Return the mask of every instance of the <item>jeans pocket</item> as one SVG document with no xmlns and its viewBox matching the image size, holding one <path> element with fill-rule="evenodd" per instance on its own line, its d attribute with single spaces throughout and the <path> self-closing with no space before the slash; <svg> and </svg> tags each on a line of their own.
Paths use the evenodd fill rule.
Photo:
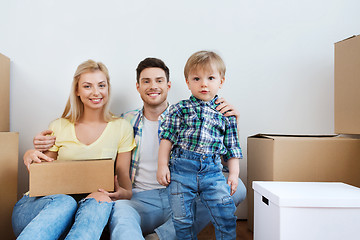
<svg viewBox="0 0 360 240">
<path fill-rule="evenodd" d="M 232 198 L 230 197 L 232 196 L 226 196 L 228 197 L 224 197 L 222 200 L 222 204 L 224 205 L 228 205 L 233 204 L 234 206 L 234 202 Z"/>
<path fill-rule="evenodd" d="M 184 195 L 182 191 L 182 188 L 181 183 L 175 181 L 171 181 L 170 185 L 169 186 L 169 199 L 173 214 L 173 215 L 175 218 L 184 217 L 186 216 L 186 213 L 184 201 Z"/>
</svg>

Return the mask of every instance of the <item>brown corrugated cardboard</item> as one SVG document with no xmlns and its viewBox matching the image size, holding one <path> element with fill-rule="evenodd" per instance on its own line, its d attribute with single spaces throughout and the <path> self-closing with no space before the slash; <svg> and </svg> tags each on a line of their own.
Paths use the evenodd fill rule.
<svg viewBox="0 0 360 240">
<path fill-rule="evenodd" d="M 10 84 L 10 59 L 0 53 L 0 106 L 0 132 L 6 132 L 10 131 L 9 112 L 9 106 Z"/>
<path fill-rule="evenodd" d="M 1 239 L 15 239 L 12 229 L 11 220 L 12 211 L 15 204 L 17 200 L 17 188 L 18 166 L 18 133 L 12 132 L 0 132 L 0 187 L 1 191 L 0 202 L 0 227 Z"/>
<path fill-rule="evenodd" d="M 254 136 L 248 137 L 247 148 L 247 153 L 248 195 L 248 224 L 251 231 L 253 227 L 253 191 L 251 187 L 253 181 L 286 181 L 309 182 L 341 182 L 360 187 L 360 139 L 347 138 L 336 136 L 303 136 L 267 135 L 259 134 Z"/>
<path fill-rule="evenodd" d="M 335 43 L 335 70 L 334 74 L 335 82 L 334 90 L 335 96 L 334 95 L 335 132 L 341 134 L 360 134 L 360 35 L 354 36 L 339 42 Z"/>
<path fill-rule="evenodd" d="M 29 192 L 30 196 L 42 196 L 56 194 L 75 194 L 96 192 L 100 188 L 109 191 L 114 191 L 114 160 L 106 160 L 95 160 L 59 161 L 36 163 L 30 165 L 29 184 Z"/>
</svg>

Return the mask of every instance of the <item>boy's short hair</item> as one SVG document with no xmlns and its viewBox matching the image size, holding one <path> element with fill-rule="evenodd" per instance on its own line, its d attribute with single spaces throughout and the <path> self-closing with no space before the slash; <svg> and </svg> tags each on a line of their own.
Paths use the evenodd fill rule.
<svg viewBox="0 0 360 240">
<path fill-rule="evenodd" d="M 139 83 L 140 77 L 141 72 L 145 69 L 148 68 L 160 68 L 164 70 L 167 80 L 167 82 L 169 82 L 169 78 L 170 72 L 169 74 L 169 69 L 162 60 L 155 58 L 150 58 L 150 57 L 145 59 L 139 63 L 136 70 L 137 74 L 137 83 Z"/>
<path fill-rule="evenodd" d="M 203 69 L 207 69 L 211 68 L 211 64 L 215 64 L 216 67 L 219 72 L 221 77 L 223 78 L 225 76 L 226 68 L 225 64 L 221 57 L 217 54 L 215 52 L 209 51 L 198 51 L 190 56 L 186 63 L 186 64 L 184 68 L 184 74 L 186 79 L 187 79 L 189 74 L 194 70 L 195 70 L 199 67 Z"/>
</svg>

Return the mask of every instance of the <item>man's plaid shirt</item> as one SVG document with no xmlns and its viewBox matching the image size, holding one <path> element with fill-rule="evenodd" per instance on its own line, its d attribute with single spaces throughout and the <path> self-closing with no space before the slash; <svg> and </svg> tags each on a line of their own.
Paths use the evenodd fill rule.
<svg viewBox="0 0 360 240">
<path fill-rule="evenodd" d="M 188 150 L 206 154 L 217 154 L 222 155 L 225 161 L 231 158 L 242 158 L 242 153 L 238 138 L 236 117 L 232 116 L 226 117 L 215 109 L 217 105 L 215 103 L 217 96 L 212 100 L 208 102 L 202 101 L 192 96 L 187 100 L 183 100 L 176 104 L 171 106 L 168 114 L 163 121 L 161 125 L 162 130 L 160 134 L 160 138 L 170 140 L 173 144 L 173 148 L 179 147 Z"/>
<path fill-rule="evenodd" d="M 141 143 L 142 132 L 143 126 L 143 117 L 144 119 L 143 112 L 143 108 L 140 108 L 135 110 L 127 112 L 121 115 L 121 117 L 129 121 L 133 127 L 134 131 L 134 136 L 136 144 L 136 146 L 134 150 L 133 148 L 132 155 L 130 169 L 130 176 L 133 183 L 138 166 L 139 162 L 139 151 Z M 163 119 L 168 112 L 169 106 L 159 117 L 159 128 L 158 133 L 160 133 L 160 124 Z"/>
</svg>

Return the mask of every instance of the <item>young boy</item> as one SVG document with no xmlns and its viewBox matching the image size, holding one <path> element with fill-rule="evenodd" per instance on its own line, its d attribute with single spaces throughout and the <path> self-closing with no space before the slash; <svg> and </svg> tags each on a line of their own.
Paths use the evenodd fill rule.
<svg viewBox="0 0 360 240">
<path fill-rule="evenodd" d="M 207 51 L 199 51 L 190 56 L 185 66 L 184 71 L 186 82 L 192 94 L 190 99 L 181 101 L 171 107 L 168 114 L 162 124 L 161 139 L 159 153 L 157 177 L 158 182 L 165 186 L 169 186 L 169 199 L 173 214 L 173 219 L 178 239 L 197 239 L 193 226 L 194 220 L 194 199 L 199 195 L 210 212 L 215 229 L 217 239 L 236 239 L 236 219 L 234 215 L 236 208 L 231 196 L 236 190 L 238 185 L 239 165 L 239 160 L 242 156 L 237 133 L 236 117 L 226 117 L 217 111 L 215 102 L 218 98 L 217 93 L 224 83 L 226 67 L 223 61 L 216 53 Z M 222 172 L 221 157 L 228 162 L 229 174 L 227 183 Z M 171 156 L 169 161 L 170 151 Z"/>
</svg>

